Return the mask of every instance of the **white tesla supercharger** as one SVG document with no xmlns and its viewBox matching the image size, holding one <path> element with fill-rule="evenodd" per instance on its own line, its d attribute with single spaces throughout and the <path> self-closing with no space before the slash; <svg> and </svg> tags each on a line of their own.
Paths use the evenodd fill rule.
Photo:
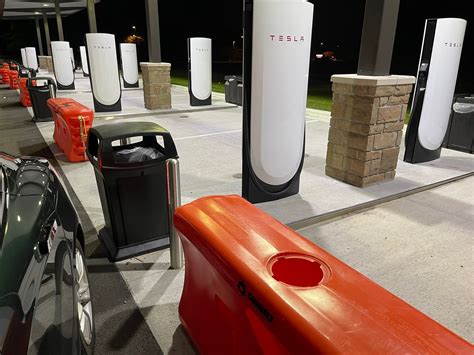
<svg viewBox="0 0 474 355">
<path fill-rule="evenodd" d="M 211 105 L 212 87 L 212 40 L 209 38 L 196 37 L 187 39 L 188 49 L 188 89 L 190 97 L 190 105 L 192 106 Z"/>
<path fill-rule="evenodd" d="M 34 47 L 27 47 L 25 48 L 26 62 L 28 65 L 27 67 L 36 71 L 38 70 L 38 62 L 36 52 L 36 48 Z"/>
<path fill-rule="evenodd" d="M 26 52 L 25 48 L 21 48 L 21 53 L 22 65 L 27 68 L 28 66 L 27 60 L 26 57 Z"/>
<path fill-rule="evenodd" d="M 121 87 L 118 66 L 115 38 L 114 34 L 96 33 L 88 33 L 86 36 L 86 43 L 91 85 L 93 95 L 95 112 L 100 112 L 121 111 Z"/>
<path fill-rule="evenodd" d="M 300 177 L 303 164 L 305 136 L 305 116 L 314 5 L 304 0 L 284 0 L 280 1 L 258 0 L 244 0 L 244 65 L 243 82 L 244 88 L 243 111 L 243 155 L 242 196 L 253 203 L 275 200 L 298 193 Z"/>
<path fill-rule="evenodd" d="M 139 86 L 138 67 L 137 51 L 135 43 L 120 43 L 120 47 L 122 67 L 122 73 L 124 84 L 124 88 L 133 88 Z"/>
<path fill-rule="evenodd" d="M 72 48 L 70 48 L 70 56 L 73 68 L 73 71 L 75 71 L 76 67 L 74 52 Z"/>
<path fill-rule="evenodd" d="M 84 78 L 85 77 L 89 77 L 89 71 L 88 67 L 87 56 L 86 47 L 84 46 L 80 46 L 80 50 L 81 64 Z"/>
<path fill-rule="evenodd" d="M 51 46 L 54 72 L 57 84 L 57 88 L 60 90 L 75 90 L 74 75 L 70 54 L 69 42 L 65 41 L 51 41 Z"/>
<path fill-rule="evenodd" d="M 440 157 L 442 143 L 446 134 L 450 116 L 465 32 L 467 22 L 463 19 L 453 18 L 444 18 L 440 19 L 426 19 L 424 35 L 410 119 L 405 139 L 405 150 L 404 161 L 412 163 L 424 162 L 434 160 Z"/>
</svg>

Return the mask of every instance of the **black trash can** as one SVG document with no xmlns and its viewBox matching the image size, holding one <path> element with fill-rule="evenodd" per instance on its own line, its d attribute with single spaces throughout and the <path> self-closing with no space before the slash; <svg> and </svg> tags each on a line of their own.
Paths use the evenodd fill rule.
<svg viewBox="0 0 474 355">
<path fill-rule="evenodd" d="M 45 77 L 36 77 L 34 78 L 29 78 L 26 83 L 27 88 L 29 93 L 33 111 L 34 115 L 32 119 L 33 122 L 42 121 L 52 121 L 52 114 L 47 105 L 47 99 L 56 97 L 56 84 L 53 78 Z"/>
<path fill-rule="evenodd" d="M 230 75 L 225 77 L 225 102 L 232 103 L 237 105 L 242 106 L 242 95 L 243 89 L 242 76 Z"/>
<path fill-rule="evenodd" d="M 453 106 L 444 145 L 446 148 L 465 152 L 473 154 L 474 150 L 474 96 L 462 95 L 456 95 Z"/>
<path fill-rule="evenodd" d="M 106 226 L 99 231 L 99 238 L 108 254 L 109 260 L 118 261 L 168 247 L 172 231 L 172 215 L 169 198 L 173 198 L 168 190 L 170 161 L 177 161 L 178 156 L 174 142 L 169 132 L 159 125 L 149 122 L 124 122 L 98 126 L 90 129 L 88 134 L 87 155 L 94 168 L 98 188 Z"/>
</svg>

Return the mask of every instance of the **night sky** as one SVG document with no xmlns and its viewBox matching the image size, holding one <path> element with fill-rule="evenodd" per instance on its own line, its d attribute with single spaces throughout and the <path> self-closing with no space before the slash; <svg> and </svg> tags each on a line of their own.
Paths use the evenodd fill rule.
<svg viewBox="0 0 474 355">
<path fill-rule="evenodd" d="M 213 39 L 213 53 L 215 77 L 236 72 L 240 69 L 239 57 L 241 53 L 242 0 L 203 0 L 199 1 L 179 0 L 165 1 L 161 0 L 159 4 L 162 60 L 172 63 L 174 72 L 184 72 L 186 60 L 186 38 L 197 36 L 209 37 Z M 472 10 L 471 1 L 459 0 L 440 2 L 429 0 L 401 0 L 392 64 L 392 73 L 416 75 L 423 34 L 425 18 L 460 17 L 468 21 L 457 87 L 458 92 L 474 92 L 474 15 Z M 356 72 L 365 3 L 365 0 L 310 0 L 315 6 L 312 47 L 312 58 L 318 53 L 329 50 L 334 51 L 338 61 L 323 63 L 312 59 L 310 75 L 313 82 L 327 82 L 331 74 Z M 118 42 L 122 42 L 128 35 L 135 34 L 141 36 L 146 40 L 138 45 L 139 61 L 147 61 L 146 27 L 144 2 L 139 0 L 102 0 L 96 7 L 98 32 L 115 33 Z M 34 21 L 9 21 L 1 20 L 0 25 L 0 57 L 19 57 L 19 48 L 36 44 L 36 35 Z M 76 57 L 79 57 L 78 46 L 83 44 L 83 37 L 87 30 L 87 14 L 85 10 L 63 19 L 65 37 L 76 51 Z M 58 39 L 55 20 L 50 18 L 49 23 L 52 40 Z M 235 64 L 223 64 L 230 61 Z"/>
</svg>

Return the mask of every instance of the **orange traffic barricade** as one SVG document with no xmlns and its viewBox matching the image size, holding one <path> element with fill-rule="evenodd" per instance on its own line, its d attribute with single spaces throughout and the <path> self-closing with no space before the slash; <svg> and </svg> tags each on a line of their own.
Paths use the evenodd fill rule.
<svg viewBox="0 0 474 355">
<path fill-rule="evenodd" d="M 180 320 L 201 354 L 318 354 L 323 353 L 370 354 L 405 353 L 472 354 L 474 350 L 472 345 L 325 251 L 238 196 L 213 196 L 199 199 L 176 210 L 174 221 L 183 245 L 186 264 L 184 288 L 179 308 Z"/>
<path fill-rule="evenodd" d="M 19 78 L 20 100 L 21 104 L 26 107 L 31 107 L 32 105 L 29 93 L 27 86 L 27 82 L 28 78 L 21 77 Z M 33 80 L 33 84 L 34 86 L 34 82 Z"/>
<path fill-rule="evenodd" d="M 10 67 L 8 63 L 4 63 L 2 69 L 2 84 L 9 84 L 10 82 L 10 77 L 9 75 Z"/>
<path fill-rule="evenodd" d="M 12 70 L 9 70 L 9 78 L 10 76 L 9 85 L 10 89 L 15 90 L 19 88 L 18 83 L 19 72 L 15 69 Z"/>
<path fill-rule="evenodd" d="M 71 162 L 78 162 L 87 160 L 86 150 L 87 134 L 93 122 L 93 110 L 72 99 L 66 98 L 52 98 L 47 101 L 49 109 L 50 109 L 55 123 L 54 135 L 53 136 L 55 142 L 58 146 L 65 154 L 67 159 Z"/>
</svg>

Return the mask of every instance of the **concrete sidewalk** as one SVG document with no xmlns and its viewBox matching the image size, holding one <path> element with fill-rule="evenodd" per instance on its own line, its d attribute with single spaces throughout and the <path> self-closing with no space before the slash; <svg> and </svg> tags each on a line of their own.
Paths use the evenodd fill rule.
<svg viewBox="0 0 474 355">
<path fill-rule="evenodd" d="M 225 95 L 213 92 L 213 105 L 189 107 L 189 96 L 186 87 L 172 85 L 172 109 L 151 111 L 143 108 L 143 90 L 124 91 L 122 98 L 123 113 L 116 112 L 95 114 L 93 126 L 122 121 L 130 122 L 143 121 L 158 123 L 169 130 L 176 142 L 181 166 L 181 180 L 182 202 L 186 203 L 203 196 L 218 194 L 241 194 L 242 150 L 242 108 L 225 103 Z M 284 223 L 301 226 L 311 224 L 314 217 L 400 194 L 429 185 L 456 178 L 474 172 L 474 159 L 472 155 L 447 149 L 443 149 L 441 159 L 421 164 L 409 164 L 402 161 L 404 150 L 402 142 L 396 176 L 393 181 L 364 188 L 355 187 L 326 176 L 325 165 L 330 116 L 330 112 L 317 110 L 307 109 L 306 122 L 305 159 L 301 175 L 300 194 L 276 201 L 259 204 L 260 207 Z M 88 212 L 96 228 L 100 229 L 104 223 L 96 186 L 90 182 L 95 180 L 92 168 L 88 162 L 70 164 L 57 148 L 52 139 L 54 127 L 52 122 L 38 123 L 41 132 Z M 93 107 L 91 92 L 63 91 L 58 92 L 61 97 L 70 97 L 88 106 Z M 90 87 L 89 79 L 76 79 L 82 90 Z"/>
<path fill-rule="evenodd" d="M 276 201 L 259 204 L 260 207 L 284 223 L 292 223 L 304 221 L 320 215 L 402 193 L 428 185 L 470 174 L 474 171 L 474 157 L 468 154 L 446 149 L 442 151 L 442 158 L 432 162 L 420 164 L 409 164 L 399 160 L 396 178 L 392 181 L 364 188 L 355 187 L 326 176 L 325 171 L 325 161 L 329 123 L 325 116 L 318 114 L 317 118 L 306 118 L 306 156 L 301 176 L 300 193 L 296 195 Z M 95 117 L 94 126 L 116 122 L 154 122 L 164 127 L 170 131 L 176 143 L 181 165 L 181 182 L 182 202 L 187 203 L 204 196 L 219 194 L 241 194 L 242 114 L 241 107 L 207 111 L 141 115 L 137 117 Z M 50 122 L 43 122 L 37 124 L 45 140 L 50 147 L 97 228 L 102 228 L 103 218 L 96 185 L 92 167 L 89 162 L 77 163 L 69 163 L 53 142 L 54 123 Z M 400 154 L 401 158 L 404 152 L 402 147 Z"/>
<path fill-rule="evenodd" d="M 212 92 L 212 105 L 200 106 L 190 106 L 188 88 L 183 86 L 175 85 L 171 85 L 172 103 L 172 109 L 163 109 L 149 110 L 144 107 L 144 95 L 142 82 L 140 78 L 139 83 L 139 88 L 122 88 L 121 99 L 122 111 L 110 112 L 98 112 L 94 114 L 96 118 L 101 117 L 108 119 L 115 118 L 135 117 L 140 115 L 159 114 L 165 114 L 182 112 L 205 111 L 237 107 L 237 105 L 225 102 L 225 98 L 224 94 Z M 82 77 L 80 73 L 75 75 L 75 90 L 57 90 L 57 97 L 67 98 L 71 98 L 90 108 L 94 108 L 93 97 L 89 78 Z M 38 75 L 44 77 L 50 77 L 54 79 L 54 75 L 50 73 L 46 73 Z M 32 108 L 28 108 L 29 113 L 33 116 Z"/>
<path fill-rule="evenodd" d="M 304 229 L 299 232 L 315 243 L 432 318 L 472 343 L 474 339 L 474 242 L 473 238 L 474 222 L 474 176 L 453 183 L 378 206 L 374 208 Z"/>
</svg>

